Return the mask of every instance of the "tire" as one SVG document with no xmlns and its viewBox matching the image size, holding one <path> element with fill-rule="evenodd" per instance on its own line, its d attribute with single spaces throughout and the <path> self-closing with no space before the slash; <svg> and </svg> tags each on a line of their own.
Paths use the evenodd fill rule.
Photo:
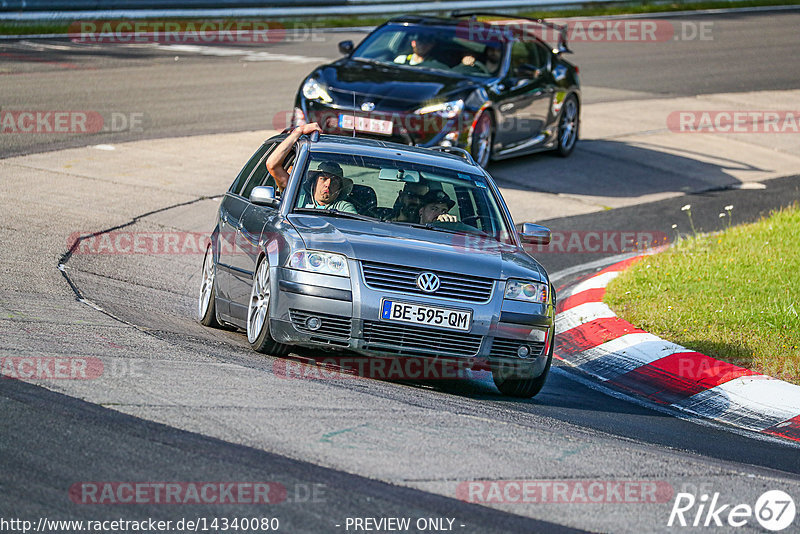
<svg viewBox="0 0 800 534">
<path fill-rule="evenodd" d="M 558 143 L 555 150 L 558 155 L 562 157 L 568 157 L 574 149 L 579 136 L 579 109 L 577 99 L 574 95 L 569 95 L 563 105 L 559 121 L 558 132 Z"/>
<path fill-rule="evenodd" d="M 509 373 L 507 369 L 492 367 L 492 373 L 494 382 L 499 391 L 504 395 L 519 398 L 531 398 L 535 396 L 540 392 L 546 381 L 552 363 L 553 351 L 555 344 L 555 340 L 551 338 L 550 350 L 547 357 L 547 361 L 544 370 L 538 377 L 532 378 L 520 378 L 515 376 L 513 372 Z"/>
<path fill-rule="evenodd" d="M 270 296 L 269 262 L 264 257 L 259 264 L 255 272 L 248 308 L 247 321 L 247 337 L 251 346 L 255 351 L 278 356 L 288 353 L 289 346 L 274 341 L 269 330 L 269 318 Z"/>
<path fill-rule="evenodd" d="M 480 115 L 473 131 L 470 150 L 473 159 L 483 168 L 487 167 L 491 158 L 491 151 L 494 135 L 494 126 L 492 118 L 488 111 Z"/>
<path fill-rule="evenodd" d="M 198 315 L 199 321 L 203 326 L 218 328 L 221 326 L 216 317 L 216 309 L 215 300 L 216 296 L 215 283 L 215 267 L 213 261 L 212 247 L 210 245 L 205 253 L 201 275 L 202 280 L 198 302 Z"/>
</svg>

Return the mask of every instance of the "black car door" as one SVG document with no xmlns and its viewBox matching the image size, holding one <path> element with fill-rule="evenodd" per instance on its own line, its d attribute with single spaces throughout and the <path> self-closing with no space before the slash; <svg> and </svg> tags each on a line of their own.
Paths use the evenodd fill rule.
<svg viewBox="0 0 800 534">
<path fill-rule="evenodd" d="M 553 86 L 549 81 L 550 75 L 546 66 L 547 60 L 537 43 L 515 40 L 511 47 L 510 67 L 506 76 L 498 85 L 497 108 L 500 118 L 497 126 L 496 139 L 505 148 L 528 145 L 540 134 L 546 121 L 553 92 Z"/>
</svg>

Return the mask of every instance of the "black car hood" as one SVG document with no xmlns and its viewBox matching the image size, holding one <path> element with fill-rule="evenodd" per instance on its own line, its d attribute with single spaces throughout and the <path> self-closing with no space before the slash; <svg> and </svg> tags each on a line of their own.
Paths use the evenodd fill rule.
<svg viewBox="0 0 800 534">
<path fill-rule="evenodd" d="M 517 277 L 547 281 L 545 271 L 538 262 L 514 246 L 500 243 L 492 239 L 485 239 L 476 235 L 435 231 L 427 229 L 376 221 L 363 221 L 342 218 L 295 214 L 288 217 L 290 221 L 300 234 L 308 249 L 339 253 L 354 259 L 471 275 L 487 278 L 498 279 Z"/>
<path fill-rule="evenodd" d="M 346 58 L 318 69 L 312 76 L 327 86 L 330 94 L 336 104 L 349 108 L 353 108 L 353 92 L 356 92 L 356 107 L 367 101 L 373 102 L 378 110 L 400 111 L 413 109 L 432 99 L 442 100 L 462 97 L 464 93 L 478 87 L 477 83 L 469 78 L 438 73 L 434 70 L 365 62 Z"/>
</svg>

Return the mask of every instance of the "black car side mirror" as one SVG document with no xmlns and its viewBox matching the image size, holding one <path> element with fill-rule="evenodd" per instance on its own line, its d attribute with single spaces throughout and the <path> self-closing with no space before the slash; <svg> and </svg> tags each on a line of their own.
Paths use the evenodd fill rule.
<svg viewBox="0 0 800 534">
<path fill-rule="evenodd" d="M 338 43 L 338 48 L 340 52 L 344 55 L 349 55 L 353 51 L 354 47 L 353 41 L 349 40 L 345 40 Z"/>
</svg>

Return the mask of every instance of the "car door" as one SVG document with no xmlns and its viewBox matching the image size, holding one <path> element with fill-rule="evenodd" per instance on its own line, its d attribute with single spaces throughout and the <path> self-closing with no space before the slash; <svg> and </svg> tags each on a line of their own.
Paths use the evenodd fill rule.
<svg viewBox="0 0 800 534">
<path fill-rule="evenodd" d="M 242 193 L 251 175 L 258 165 L 263 162 L 269 149 L 275 144 L 263 144 L 245 165 L 224 197 L 219 207 L 219 233 L 217 237 L 217 296 L 220 317 L 230 318 L 230 308 L 232 280 L 235 270 L 235 248 L 237 227 L 241 216 L 248 204 Z"/>
<path fill-rule="evenodd" d="M 243 325 L 246 320 L 250 293 L 257 260 L 260 254 L 260 244 L 262 240 L 262 233 L 265 224 L 268 220 L 277 216 L 278 212 L 276 208 L 254 205 L 249 200 L 250 194 L 255 187 L 262 186 L 269 186 L 276 187 L 275 179 L 268 173 L 266 166 L 266 160 L 274 147 L 269 147 L 254 169 L 241 193 L 242 199 L 247 199 L 237 221 L 231 265 L 231 275 L 229 279 L 230 310 L 231 316 L 235 323 Z"/>
<path fill-rule="evenodd" d="M 496 134 L 498 141 L 506 148 L 524 145 L 540 134 L 547 118 L 549 101 L 552 97 L 552 86 L 547 81 L 548 71 L 542 63 L 546 61 L 546 57 L 542 57 L 537 43 L 532 43 L 515 40 L 511 47 L 510 65 L 506 76 L 498 85 L 497 111 L 500 117 Z"/>
</svg>

